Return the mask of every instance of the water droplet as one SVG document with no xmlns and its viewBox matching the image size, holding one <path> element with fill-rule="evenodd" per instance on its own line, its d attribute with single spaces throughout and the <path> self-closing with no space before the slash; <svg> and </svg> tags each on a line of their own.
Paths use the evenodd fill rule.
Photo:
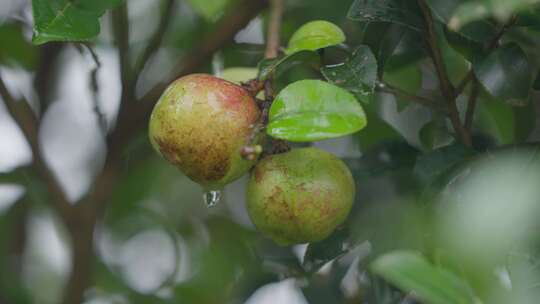
<svg viewBox="0 0 540 304">
<path fill-rule="evenodd" d="M 221 198 L 221 191 L 219 190 L 209 190 L 211 191 L 206 191 L 203 195 L 203 199 L 209 209 L 210 208 L 216 206 L 217 202 L 218 204 Z"/>
</svg>

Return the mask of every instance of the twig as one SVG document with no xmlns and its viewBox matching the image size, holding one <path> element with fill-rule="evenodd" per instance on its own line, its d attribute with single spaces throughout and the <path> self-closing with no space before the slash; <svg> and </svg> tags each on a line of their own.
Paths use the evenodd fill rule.
<svg viewBox="0 0 540 304">
<path fill-rule="evenodd" d="M 423 13 L 427 29 L 427 41 L 429 49 L 439 81 L 441 89 L 447 105 L 449 117 L 455 131 L 465 146 L 472 146 L 471 139 L 461 123 L 455 97 L 455 90 L 448 76 L 447 70 L 438 43 L 432 14 L 429 7 L 424 0 L 418 0 L 418 3 Z"/>
<path fill-rule="evenodd" d="M 283 0 L 271 0 L 270 22 L 268 28 L 267 41 L 265 55 L 265 59 L 272 59 L 278 57 L 280 46 L 280 36 L 282 17 L 284 9 L 284 4 Z M 263 129 L 267 127 L 268 121 L 269 110 L 275 97 L 274 84 L 273 75 L 264 82 L 265 103 L 263 103 L 263 109 L 260 121 L 263 125 Z M 290 150 L 289 144 L 284 140 L 272 139 L 272 149 L 271 154 L 282 153 Z"/>
<path fill-rule="evenodd" d="M 267 39 L 265 55 L 265 59 L 272 59 L 277 57 L 279 53 L 280 45 L 280 35 L 282 19 L 283 14 L 284 6 L 283 0 L 271 0 L 271 7 L 269 24 L 267 34 Z"/>
<path fill-rule="evenodd" d="M 152 56 L 160 47 L 165 33 L 169 25 L 172 18 L 174 12 L 174 8 L 175 0 L 165 0 L 162 10 L 161 15 L 157 29 L 151 37 L 145 49 L 137 60 L 134 70 L 134 75 L 135 79 L 134 82 L 136 82 L 145 66 L 148 61 Z"/>
<path fill-rule="evenodd" d="M 91 70 L 90 75 L 90 86 L 92 91 L 93 99 L 94 112 L 95 112 L 98 124 L 103 134 L 106 134 L 107 130 L 107 122 L 104 113 L 101 111 L 99 99 L 99 93 L 98 72 L 101 67 L 101 62 L 97 54 L 90 45 L 85 43 L 84 45 L 91 56 L 93 61 L 94 61 L 95 67 Z"/>
<path fill-rule="evenodd" d="M 376 88 L 379 92 L 388 93 L 409 101 L 431 108 L 437 111 L 447 112 L 446 107 L 436 101 L 422 96 L 410 94 L 404 91 L 384 83 L 379 83 Z"/>
<path fill-rule="evenodd" d="M 63 189 L 52 170 L 48 166 L 40 150 L 39 144 L 37 120 L 28 104 L 23 101 L 16 101 L 14 97 L 9 92 L 1 76 L 0 77 L 0 94 L 9 113 L 13 118 L 22 132 L 31 149 L 33 156 L 33 166 L 45 182 L 48 190 L 52 197 L 50 201 L 53 207 L 59 214 L 63 220 L 68 221 L 71 217 L 73 208 L 68 199 Z"/>
<path fill-rule="evenodd" d="M 112 24 L 114 39 L 114 41 L 118 49 L 118 54 L 120 65 L 120 70 L 122 90 L 120 104 L 117 117 L 117 122 L 122 120 L 129 108 L 131 100 L 134 95 L 134 87 L 131 80 L 132 75 L 131 70 L 131 63 L 129 45 L 129 38 L 130 34 L 129 30 L 128 7 L 127 8 L 128 2 L 126 1 L 112 12 Z"/>
<path fill-rule="evenodd" d="M 474 79 L 472 83 L 472 89 L 467 106 L 467 108 L 464 128 L 470 135 L 474 116 L 474 114 L 478 98 L 478 96 L 480 92 L 480 85 L 477 79 Z"/>
</svg>

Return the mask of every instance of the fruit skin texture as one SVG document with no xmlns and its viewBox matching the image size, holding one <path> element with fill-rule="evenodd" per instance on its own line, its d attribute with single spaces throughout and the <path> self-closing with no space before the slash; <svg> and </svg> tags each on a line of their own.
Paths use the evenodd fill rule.
<svg viewBox="0 0 540 304">
<path fill-rule="evenodd" d="M 176 166 L 191 179 L 209 190 L 218 189 L 238 178 L 250 169 L 255 162 L 242 159 L 239 150 L 247 143 L 260 112 L 254 99 L 244 88 L 230 82 L 205 74 L 193 74 L 177 79 L 167 88 L 154 108 L 150 120 L 149 131 L 150 139 L 154 147 L 163 157 Z"/>
<path fill-rule="evenodd" d="M 264 158 L 255 166 L 248 185 L 247 194 L 249 215 L 258 230 L 267 235 L 280 245 L 287 245 L 320 241 L 329 236 L 347 217 L 353 204 L 355 192 L 355 186 L 353 178 L 349 170 L 343 162 L 332 154 L 313 148 L 302 148 Z"/>
</svg>

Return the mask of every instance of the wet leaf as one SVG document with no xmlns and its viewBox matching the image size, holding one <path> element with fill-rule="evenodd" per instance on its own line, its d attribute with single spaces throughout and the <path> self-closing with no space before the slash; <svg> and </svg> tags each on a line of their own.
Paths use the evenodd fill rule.
<svg viewBox="0 0 540 304">
<path fill-rule="evenodd" d="M 362 107 L 353 95 L 345 90 L 329 83 L 318 80 L 302 80 L 289 85 L 280 92 L 271 106 L 269 118 L 270 122 L 267 128 L 267 132 L 271 137 L 297 142 L 307 142 L 338 137 L 354 133 L 364 128 L 368 122 Z"/>
<path fill-rule="evenodd" d="M 352 5 L 348 13 L 348 18 L 356 21 L 367 22 L 389 22 L 404 25 L 412 29 L 419 31 L 423 31 L 423 20 L 418 7 L 416 1 L 404 0 L 356 0 Z"/>
<path fill-rule="evenodd" d="M 445 269 L 440 268 L 433 265 L 423 256 L 419 253 L 411 251 L 395 251 L 379 257 L 371 265 L 371 270 L 375 273 L 398 287 L 404 291 L 413 293 L 416 297 L 424 302 L 435 304 L 470 304 L 475 303 L 475 298 L 470 288 L 467 283 L 454 274 Z"/>
<path fill-rule="evenodd" d="M 345 62 L 337 65 L 322 67 L 321 72 L 327 80 L 356 94 L 363 95 L 367 95 L 373 93 L 377 77 L 377 62 L 375 57 L 367 45 L 360 45 L 355 51 L 351 57 Z"/>
<path fill-rule="evenodd" d="M 122 2 L 122 0 L 32 0 L 32 5 L 34 21 L 34 35 L 32 40 L 34 44 L 42 44 L 51 41 L 84 41 L 92 39 L 99 34 L 100 30 L 99 18 L 104 14 L 106 10 L 114 7 Z"/>
</svg>

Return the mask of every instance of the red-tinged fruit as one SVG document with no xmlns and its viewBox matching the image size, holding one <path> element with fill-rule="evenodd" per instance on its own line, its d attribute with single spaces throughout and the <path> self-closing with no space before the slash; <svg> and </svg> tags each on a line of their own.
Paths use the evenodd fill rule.
<svg viewBox="0 0 540 304">
<path fill-rule="evenodd" d="M 347 217 L 353 204 L 355 192 L 355 185 L 350 171 L 342 161 L 330 153 L 314 148 L 303 148 L 290 151 L 286 153 L 269 156 L 260 161 L 255 167 L 252 173 L 247 189 L 248 211 L 251 219 L 259 231 L 268 236 L 280 245 L 287 245 L 320 241 L 329 236 Z"/>
<path fill-rule="evenodd" d="M 167 88 L 154 108 L 150 120 L 149 133 L 151 141 L 154 147 L 163 157 L 176 166 L 191 179 L 207 189 L 218 189 L 240 177 L 250 169 L 255 162 L 242 159 L 240 152 L 241 148 L 247 143 L 260 113 L 254 98 L 242 87 L 214 76 L 203 74 L 193 74 L 178 79 Z"/>
</svg>

